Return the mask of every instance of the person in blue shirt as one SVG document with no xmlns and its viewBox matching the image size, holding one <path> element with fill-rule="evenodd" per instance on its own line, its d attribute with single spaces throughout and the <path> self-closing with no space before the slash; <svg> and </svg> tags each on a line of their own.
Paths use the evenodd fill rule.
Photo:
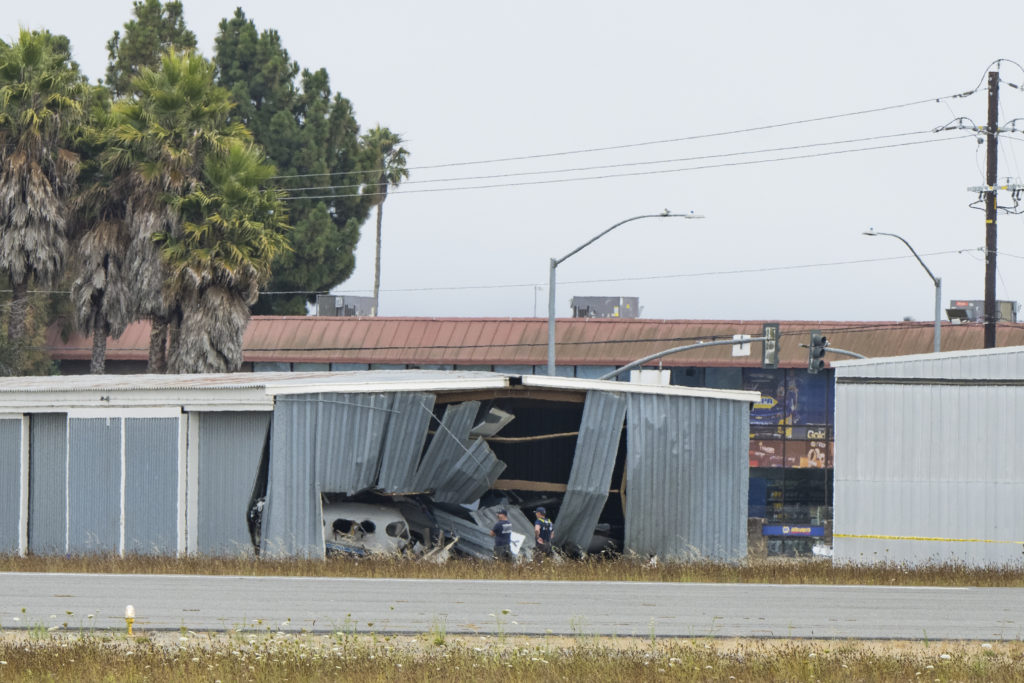
<svg viewBox="0 0 1024 683">
<path fill-rule="evenodd" d="M 546 555 L 551 555 L 553 551 L 552 541 L 553 535 L 553 523 L 546 516 L 546 509 L 541 506 L 535 509 L 535 546 L 538 551 Z"/>
<path fill-rule="evenodd" d="M 508 561 L 514 561 L 515 557 L 511 549 L 511 539 L 512 525 L 508 518 L 507 511 L 502 509 L 497 512 L 498 519 L 496 523 L 491 530 L 490 534 L 494 539 L 494 554 L 497 559 Z"/>
</svg>

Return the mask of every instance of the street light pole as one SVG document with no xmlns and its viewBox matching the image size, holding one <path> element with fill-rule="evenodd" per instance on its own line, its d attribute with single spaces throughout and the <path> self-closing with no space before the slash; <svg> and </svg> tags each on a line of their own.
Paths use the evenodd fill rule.
<svg viewBox="0 0 1024 683">
<path fill-rule="evenodd" d="M 862 233 L 867 236 L 875 236 L 880 235 L 893 237 L 904 243 L 927 273 L 934 283 L 935 291 L 934 329 L 933 342 L 933 348 L 936 353 L 941 352 L 941 317 L 942 313 L 941 296 L 941 278 L 936 277 L 923 261 L 907 240 L 897 234 L 885 232 L 877 232 L 872 228 L 868 231 Z"/>
<path fill-rule="evenodd" d="M 611 226 L 583 244 L 577 247 L 561 258 L 550 258 L 549 270 L 548 323 L 547 373 L 550 377 L 555 375 L 555 313 L 556 291 L 556 269 L 558 265 L 618 227 L 633 221 L 649 218 L 683 218 L 690 219 L 703 218 L 703 215 L 687 214 L 674 214 L 666 210 L 659 214 L 648 214 L 636 216 L 623 220 Z"/>
</svg>

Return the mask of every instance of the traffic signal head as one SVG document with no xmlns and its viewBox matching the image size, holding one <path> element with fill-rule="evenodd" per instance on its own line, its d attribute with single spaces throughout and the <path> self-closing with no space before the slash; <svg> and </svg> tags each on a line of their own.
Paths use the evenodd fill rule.
<svg viewBox="0 0 1024 683">
<path fill-rule="evenodd" d="M 777 368 L 779 363 L 779 327 L 778 323 L 765 323 L 763 327 L 762 365 L 763 368 Z"/>
<path fill-rule="evenodd" d="M 826 338 L 820 331 L 813 331 L 810 336 L 810 341 L 808 347 L 808 369 L 809 373 L 815 374 L 825 369 L 825 361 L 824 357 L 828 343 Z"/>
</svg>

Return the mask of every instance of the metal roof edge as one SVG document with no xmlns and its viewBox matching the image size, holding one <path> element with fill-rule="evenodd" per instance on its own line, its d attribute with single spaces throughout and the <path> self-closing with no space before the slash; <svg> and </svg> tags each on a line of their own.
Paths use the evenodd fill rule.
<svg viewBox="0 0 1024 683">
<path fill-rule="evenodd" d="M 266 393 L 271 396 L 316 393 L 357 393 L 380 392 L 439 392 L 507 388 L 510 384 L 509 376 L 492 373 L 493 377 L 454 378 L 448 379 L 411 379 L 395 381 L 380 381 L 323 383 L 284 383 L 277 385 L 271 382 L 265 385 Z"/>
<path fill-rule="evenodd" d="M 933 352 L 921 354 L 853 359 L 830 362 L 830 366 L 838 370 L 850 367 L 863 367 L 875 365 L 885 365 L 927 360 L 940 360 L 952 358 L 1018 354 L 1024 353 L 1024 346 L 1012 346 L 986 349 L 977 349 L 946 351 L 937 353 Z"/>
<path fill-rule="evenodd" d="M 761 400 L 761 392 L 753 391 L 658 385 L 648 385 L 606 380 L 594 380 L 577 378 L 555 377 L 544 375 L 522 375 L 522 385 L 527 386 L 585 391 L 594 390 L 598 391 L 683 396 L 729 400 L 753 403 Z"/>
</svg>

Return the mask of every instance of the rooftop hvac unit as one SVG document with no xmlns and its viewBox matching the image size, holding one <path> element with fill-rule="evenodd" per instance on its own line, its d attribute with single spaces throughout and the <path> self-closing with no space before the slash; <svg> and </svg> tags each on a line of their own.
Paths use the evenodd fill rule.
<svg viewBox="0 0 1024 683">
<path fill-rule="evenodd" d="M 375 314 L 375 301 L 373 297 L 345 295 L 317 295 L 317 305 L 316 312 L 317 316 L 340 316 L 344 317 L 363 316 L 371 316 Z"/>
<path fill-rule="evenodd" d="M 951 300 L 947 312 L 948 320 L 955 322 L 984 322 L 984 300 Z M 1000 301 L 996 300 L 996 311 L 997 321 L 1004 322 L 1017 322 L 1017 316 L 1020 306 L 1016 301 Z"/>
<path fill-rule="evenodd" d="M 640 311 L 639 301 L 638 297 L 572 297 L 571 304 L 574 318 L 638 318 Z"/>
</svg>

